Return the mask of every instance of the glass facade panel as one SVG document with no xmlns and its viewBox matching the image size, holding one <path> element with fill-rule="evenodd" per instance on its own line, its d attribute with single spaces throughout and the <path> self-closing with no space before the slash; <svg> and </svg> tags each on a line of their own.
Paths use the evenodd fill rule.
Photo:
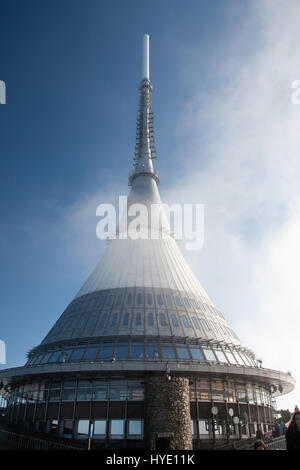
<svg viewBox="0 0 300 470">
<path fill-rule="evenodd" d="M 128 436 L 131 436 L 142 437 L 142 420 L 129 420 L 128 423 Z"/>
<path fill-rule="evenodd" d="M 237 364 L 237 363 L 232 353 L 228 351 L 225 351 L 225 352 L 230 364 Z"/>
<path fill-rule="evenodd" d="M 164 313 L 160 313 L 159 317 L 160 321 L 160 325 L 164 327 L 164 326 L 168 326 L 167 325 L 166 317 Z"/>
<path fill-rule="evenodd" d="M 95 359 L 97 358 L 98 350 L 99 349 L 98 346 L 96 347 L 91 347 L 87 349 L 85 354 L 84 357 L 85 360 L 90 360 Z"/>
<path fill-rule="evenodd" d="M 136 358 L 140 359 L 144 357 L 144 347 L 140 345 L 132 345 L 131 348 L 130 357 L 132 358 Z"/>
<path fill-rule="evenodd" d="M 192 348 L 190 348 L 191 353 L 192 357 L 192 359 L 199 360 L 204 360 L 203 354 L 202 353 L 200 349 Z"/>
<path fill-rule="evenodd" d="M 62 432 L 65 437 L 70 437 L 71 439 L 73 432 L 73 421 L 71 420 L 64 420 L 63 423 L 63 428 Z"/>
<path fill-rule="evenodd" d="M 178 358 L 183 359 L 190 359 L 190 357 L 189 350 L 186 348 L 176 348 L 177 352 L 177 354 Z"/>
<path fill-rule="evenodd" d="M 95 420 L 94 423 L 94 430 L 93 434 L 96 436 L 102 436 L 104 439 L 106 435 L 106 420 Z"/>
<path fill-rule="evenodd" d="M 196 317 L 193 316 L 192 319 L 194 326 L 196 329 L 200 329 L 200 326 L 198 321 Z"/>
<path fill-rule="evenodd" d="M 173 326 L 175 327 L 179 327 L 179 324 L 177 318 L 175 314 L 171 314 L 171 318 Z"/>
<path fill-rule="evenodd" d="M 55 351 L 48 362 L 51 363 L 57 362 L 61 354 L 61 351 L 56 351 L 56 353 Z"/>
<path fill-rule="evenodd" d="M 228 362 L 223 352 L 221 351 L 216 350 L 215 353 L 219 362 L 223 362 L 227 363 Z"/>
<path fill-rule="evenodd" d="M 128 357 L 128 345 L 125 346 L 121 345 L 123 346 L 118 345 L 115 350 L 115 357 L 119 359 L 123 359 Z"/>
<path fill-rule="evenodd" d="M 113 439 L 122 439 L 124 436 L 124 420 L 117 420 L 113 419 L 110 423 L 110 437 Z"/>
<path fill-rule="evenodd" d="M 206 349 L 203 348 L 203 351 L 205 356 L 208 361 L 216 361 L 216 358 L 212 350 Z"/>
<path fill-rule="evenodd" d="M 185 327 L 188 328 L 190 328 L 191 327 L 190 322 L 189 322 L 187 317 L 185 316 L 187 315 L 182 315 L 182 319 Z"/>
<path fill-rule="evenodd" d="M 123 321 L 123 325 L 126 326 L 129 324 L 129 312 L 127 312 L 124 314 Z"/>
<path fill-rule="evenodd" d="M 138 326 L 142 325 L 142 316 L 140 312 L 136 314 L 135 325 Z"/>
<path fill-rule="evenodd" d="M 62 393 L 62 400 L 65 401 L 71 401 L 75 400 L 75 389 L 70 388 L 68 389 L 64 389 Z"/>
<path fill-rule="evenodd" d="M 104 346 L 101 351 L 99 356 L 101 360 L 102 359 L 110 359 L 112 357 L 113 353 L 113 346 Z"/>
<path fill-rule="evenodd" d="M 103 388 L 97 387 L 93 389 L 93 400 L 99 400 L 99 401 L 103 400 L 107 400 L 108 396 L 108 388 L 106 387 L 101 387 Z"/>
<path fill-rule="evenodd" d="M 77 360 L 81 360 L 83 356 L 83 354 L 85 350 L 85 348 L 77 348 L 79 349 L 75 349 L 71 357 L 71 359 L 72 361 Z"/>
<path fill-rule="evenodd" d="M 91 398 L 91 387 L 87 388 L 79 388 L 77 391 L 77 400 L 79 401 L 83 401 L 90 400 Z"/>
<path fill-rule="evenodd" d="M 157 345 L 147 345 L 146 348 L 146 358 L 151 359 L 155 359 L 159 358 L 159 350 Z"/>
<path fill-rule="evenodd" d="M 152 296 L 151 294 L 147 294 L 146 297 L 147 301 L 147 305 L 152 305 L 153 301 L 152 300 Z"/>
<path fill-rule="evenodd" d="M 77 438 L 88 438 L 89 430 L 89 420 L 80 420 L 79 419 L 78 424 Z"/>
<path fill-rule="evenodd" d="M 162 350 L 162 354 L 164 358 L 170 358 L 174 359 L 176 358 L 174 348 L 170 347 L 163 347 L 161 348 Z"/>
<path fill-rule="evenodd" d="M 163 300 L 161 295 L 159 295 L 161 294 L 157 295 L 157 301 L 158 305 L 163 305 Z"/>
<path fill-rule="evenodd" d="M 173 306 L 172 298 L 170 294 L 169 296 L 167 293 L 166 297 L 168 306 Z"/>
</svg>

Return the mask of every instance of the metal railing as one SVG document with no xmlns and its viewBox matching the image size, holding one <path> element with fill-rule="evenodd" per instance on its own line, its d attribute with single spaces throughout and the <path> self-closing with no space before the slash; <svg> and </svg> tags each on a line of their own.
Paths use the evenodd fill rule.
<svg viewBox="0 0 300 470">
<path fill-rule="evenodd" d="M 42 450 L 82 450 L 82 448 L 59 442 L 49 439 L 39 438 L 35 436 L 31 436 L 0 429 L 0 449 L 19 449 Z"/>
<path fill-rule="evenodd" d="M 268 450 L 286 450 L 286 440 L 284 436 L 282 436 L 278 438 L 271 441 L 273 442 L 266 443 L 266 446 Z"/>
</svg>

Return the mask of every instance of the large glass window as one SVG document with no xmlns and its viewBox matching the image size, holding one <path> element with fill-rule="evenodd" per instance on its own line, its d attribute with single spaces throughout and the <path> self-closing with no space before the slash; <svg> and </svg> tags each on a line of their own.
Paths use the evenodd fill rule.
<svg viewBox="0 0 300 470">
<path fill-rule="evenodd" d="M 110 422 L 110 438 L 113 439 L 123 439 L 124 435 L 124 425 L 125 421 L 123 420 L 118 420 L 112 419 Z"/>
<path fill-rule="evenodd" d="M 175 357 L 175 352 L 173 347 L 162 347 L 161 350 L 162 350 L 162 354 L 164 358 L 170 358 L 175 359 L 176 355 Z"/>
<path fill-rule="evenodd" d="M 175 327 L 179 327 L 179 324 L 177 318 L 175 314 L 171 314 L 171 318 L 173 326 Z"/>
<path fill-rule="evenodd" d="M 79 401 L 83 401 L 90 400 L 91 398 L 91 381 L 89 380 L 80 380 L 78 381 L 77 400 Z"/>
<path fill-rule="evenodd" d="M 181 307 L 183 306 L 182 302 L 180 298 L 180 297 L 177 296 L 175 297 L 177 305 Z"/>
<path fill-rule="evenodd" d="M 99 401 L 103 400 L 107 400 L 108 396 L 108 382 L 103 380 L 94 380 L 93 397 L 94 400 L 99 400 Z"/>
<path fill-rule="evenodd" d="M 209 433 L 209 424 L 208 420 L 199 420 L 199 434 L 202 435 L 208 435 Z"/>
<path fill-rule="evenodd" d="M 173 304 L 171 295 L 166 294 L 168 295 L 166 295 L 167 303 L 169 306 L 172 306 Z"/>
<path fill-rule="evenodd" d="M 127 305 L 131 305 L 132 301 L 132 294 L 128 294 L 127 297 L 126 303 Z"/>
<path fill-rule="evenodd" d="M 187 317 L 185 316 L 187 315 L 182 315 L 182 319 L 185 327 L 188 328 L 192 327 L 191 326 L 189 321 Z"/>
<path fill-rule="evenodd" d="M 159 350 L 157 345 L 147 345 L 146 348 L 146 358 L 151 359 L 155 359 L 159 358 Z"/>
<path fill-rule="evenodd" d="M 122 299 L 122 294 L 119 294 L 118 296 L 116 305 L 119 306 L 121 305 Z"/>
<path fill-rule="evenodd" d="M 164 313 L 160 313 L 159 317 L 160 319 L 160 324 L 162 327 L 167 326 L 167 324 L 166 317 Z"/>
<path fill-rule="evenodd" d="M 135 325 L 137 326 L 141 326 L 142 324 L 142 317 L 141 312 L 139 312 L 136 314 Z"/>
<path fill-rule="evenodd" d="M 76 385 L 76 381 L 65 381 L 63 385 L 62 400 L 65 401 L 71 400 L 71 401 L 75 400 L 75 393 Z"/>
<path fill-rule="evenodd" d="M 116 358 L 121 359 L 127 358 L 128 356 L 128 345 L 118 345 L 115 350 L 115 354 Z"/>
<path fill-rule="evenodd" d="M 208 361 L 216 361 L 216 358 L 212 350 L 206 349 L 203 348 L 203 351 L 205 356 Z"/>
<path fill-rule="evenodd" d="M 189 350 L 186 348 L 180 347 L 182 348 L 177 348 L 177 352 L 178 358 L 183 359 L 190 359 L 190 357 Z"/>
<path fill-rule="evenodd" d="M 60 401 L 61 395 L 61 382 L 52 382 L 49 397 L 49 401 Z"/>
<path fill-rule="evenodd" d="M 142 295 L 143 294 L 139 293 L 137 295 L 137 305 L 141 305 L 142 303 Z"/>
<path fill-rule="evenodd" d="M 94 423 L 94 430 L 93 434 L 95 438 L 105 438 L 106 436 L 106 420 L 95 420 Z"/>
<path fill-rule="evenodd" d="M 140 359 L 144 357 L 144 347 L 141 345 L 132 345 L 131 348 L 131 352 L 130 354 L 131 358 L 136 358 Z"/>
<path fill-rule="evenodd" d="M 161 295 L 159 295 L 161 294 L 157 295 L 157 301 L 158 305 L 163 305 L 163 300 Z"/>
<path fill-rule="evenodd" d="M 100 359 L 108 359 L 112 357 L 113 351 L 113 346 L 111 345 L 106 345 L 105 347 L 104 345 L 100 353 Z"/>
<path fill-rule="evenodd" d="M 231 365 L 232 364 L 237 364 L 237 363 L 232 353 L 226 350 L 225 353 L 226 351 L 226 355 Z"/>
<path fill-rule="evenodd" d="M 110 327 L 115 327 L 117 325 L 118 313 L 114 313 L 112 317 L 112 318 L 111 322 Z"/>
<path fill-rule="evenodd" d="M 192 319 L 194 326 L 196 329 L 200 329 L 200 326 L 198 321 L 196 317 L 193 316 Z"/>
<path fill-rule="evenodd" d="M 192 359 L 199 360 L 204 360 L 203 354 L 202 353 L 200 349 L 192 348 L 190 348 L 191 353 L 192 357 Z"/>
<path fill-rule="evenodd" d="M 56 353 L 55 351 L 48 362 L 51 363 L 57 362 L 61 354 L 61 351 L 56 351 Z"/>
<path fill-rule="evenodd" d="M 110 399 L 113 400 L 126 400 L 127 396 L 127 385 L 125 380 L 119 380 L 121 381 L 113 380 L 112 380 L 110 384 L 109 395 Z"/>
<path fill-rule="evenodd" d="M 77 348 L 79 349 L 75 349 L 72 355 L 71 360 L 73 361 L 77 360 L 81 360 L 83 356 L 85 349 L 86 348 Z"/>
<path fill-rule="evenodd" d="M 84 358 L 86 360 L 90 360 L 95 359 L 97 358 L 98 348 L 99 350 L 98 346 L 94 346 L 96 347 L 91 347 L 87 348 Z"/>
<path fill-rule="evenodd" d="M 124 326 L 128 326 L 129 322 L 129 312 L 125 312 L 124 316 L 123 317 L 123 324 Z"/>
<path fill-rule="evenodd" d="M 63 428 L 62 433 L 64 437 L 72 438 L 73 432 L 73 421 L 71 420 L 64 420 L 63 423 Z"/>
<path fill-rule="evenodd" d="M 80 420 L 79 419 L 78 424 L 77 438 L 81 439 L 82 438 L 88 438 L 89 432 L 89 420 Z"/>
<path fill-rule="evenodd" d="M 98 326 L 98 327 L 103 328 L 106 321 L 107 315 L 107 313 L 102 313 L 101 318 L 100 316 L 100 320 Z"/>
<path fill-rule="evenodd" d="M 184 296 L 184 301 L 187 308 L 190 309 L 191 307 L 191 306 L 188 299 L 185 297 Z"/>
<path fill-rule="evenodd" d="M 128 437 L 135 438 L 142 438 L 143 432 L 143 421 L 141 420 L 128 420 Z"/>
<path fill-rule="evenodd" d="M 216 350 L 215 353 L 219 362 L 223 362 L 227 363 L 228 362 L 223 352 L 219 350 Z"/>
<path fill-rule="evenodd" d="M 41 361 L 39 362 L 42 364 L 46 363 L 46 361 L 47 363 L 49 359 L 52 354 L 52 352 L 50 352 L 46 354 L 45 355 Z"/>
<path fill-rule="evenodd" d="M 147 305 L 152 305 L 152 295 L 151 294 L 147 294 L 146 298 L 147 300 Z"/>
</svg>

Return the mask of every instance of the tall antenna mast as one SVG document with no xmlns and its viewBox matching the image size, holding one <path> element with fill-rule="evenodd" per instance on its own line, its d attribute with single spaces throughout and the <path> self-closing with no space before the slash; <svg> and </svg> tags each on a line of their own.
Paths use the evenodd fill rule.
<svg viewBox="0 0 300 470">
<path fill-rule="evenodd" d="M 143 62 L 142 79 L 145 79 L 150 80 L 149 65 L 149 36 L 148 34 L 144 34 L 143 39 Z"/>
<path fill-rule="evenodd" d="M 134 171 L 129 176 L 129 185 L 131 186 L 135 178 L 139 176 L 147 176 L 153 178 L 158 185 L 159 181 L 159 178 L 153 167 L 153 163 L 152 161 L 155 157 L 155 151 L 153 125 L 153 114 L 151 111 L 151 100 L 152 86 L 150 82 L 149 59 L 149 34 L 144 34 L 143 38 L 142 73 L 142 79 L 139 87 L 140 95 L 140 101 L 137 120 L 136 140 L 134 162 Z"/>
</svg>

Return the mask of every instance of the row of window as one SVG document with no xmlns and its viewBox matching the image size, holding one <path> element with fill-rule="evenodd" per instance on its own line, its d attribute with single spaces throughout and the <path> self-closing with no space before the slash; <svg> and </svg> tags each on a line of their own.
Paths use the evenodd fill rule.
<svg viewBox="0 0 300 470">
<path fill-rule="evenodd" d="M 272 430 L 272 424 L 267 424 L 249 423 L 245 424 L 241 422 L 240 426 L 224 420 L 216 420 L 208 419 L 206 420 L 191 420 L 191 427 L 193 439 L 198 437 L 202 438 L 212 438 L 213 435 L 223 437 L 229 436 L 236 437 L 242 436 L 246 437 L 255 436 L 258 429 L 263 429 L 263 433 Z"/>
<path fill-rule="evenodd" d="M 206 299 L 198 300 L 184 296 L 178 292 L 176 296 L 173 292 L 173 295 L 165 293 L 155 294 L 140 292 L 133 292 L 126 292 L 128 293 L 110 294 L 107 292 L 103 292 L 99 295 L 92 294 L 80 297 L 76 299 L 69 305 L 72 310 L 92 309 L 96 307 L 130 307 L 134 305 L 137 306 L 146 306 L 150 307 L 155 305 L 159 307 L 164 305 L 170 307 L 185 307 L 191 310 L 199 310 L 203 309 L 215 314 L 216 310 L 218 315 L 222 317 L 221 313 L 212 306 L 206 303 Z"/>
<path fill-rule="evenodd" d="M 190 386 L 190 400 L 193 401 L 199 400 L 200 401 L 222 401 L 226 400 L 228 403 L 233 402 L 245 402 L 251 404 L 257 403 L 263 405 L 271 406 L 271 400 L 272 400 L 270 392 L 262 387 L 255 386 L 251 384 L 243 384 L 220 380 L 197 379 Z"/>
<path fill-rule="evenodd" d="M 157 327 L 163 328 L 171 326 L 174 329 L 184 328 L 192 330 L 193 327 L 201 334 L 210 337 L 212 332 L 216 335 L 231 337 L 238 339 L 233 330 L 224 324 L 208 320 L 202 316 L 188 315 L 184 313 L 166 312 L 161 311 L 156 314 L 150 311 L 145 313 L 141 311 L 132 312 L 128 311 L 122 312 L 108 312 L 104 311 L 100 313 L 83 313 L 71 318 L 65 317 L 60 319 L 56 324 L 48 337 L 66 337 L 91 336 L 99 333 L 105 328 L 111 329 L 115 328 L 146 327 L 150 328 Z"/>
<path fill-rule="evenodd" d="M 66 438 L 86 439 L 90 437 L 93 439 L 143 439 L 143 420 L 139 419 L 113 419 L 109 420 L 103 419 L 96 419 L 92 421 L 85 419 L 80 419 L 74 422 L 71 420 L 63 420 L 59 421 L 54 419 L 47 422 L 46 431 L 55 435 L 60 435 Z M 39 431 L 41 423 L 37 422 L 36 427 Z"/>
<path fill-rule="evenodd" d="M 93 380 L 73 380 L 45 382 L 21 385 L 15 389 L 11 396 L 11 404 L 31 402 L 53 401 L 90 401 L 114 400 L 121 401 L 125 400 L 140 401 L 144 400 L 144 387 L 140 380 Z"/>
<path fill-rule="evenodd" d="M 26 365 L 48 364 L 60 362 L 110 360 L 115 359 L 119 360 L 132 359 L 152 360 L 159 359 L 189 360 L 210 361 L 245 366 L 256 366 L 255 361 L 244 353 L 233 349 L 226 348 L 212 349 L 208 347 L 204 347 L 189 345 L 185 345 L 178 343 L 174 344 L 149 342 L 145 344 L 137 341 L 120 340 L 116 343 L 105 339 L 101 345 L 92 343 L 84 346 L 72 347 L 57 351 L 51 351 L 33 356 L 29 360 Z"/>
</svg>

